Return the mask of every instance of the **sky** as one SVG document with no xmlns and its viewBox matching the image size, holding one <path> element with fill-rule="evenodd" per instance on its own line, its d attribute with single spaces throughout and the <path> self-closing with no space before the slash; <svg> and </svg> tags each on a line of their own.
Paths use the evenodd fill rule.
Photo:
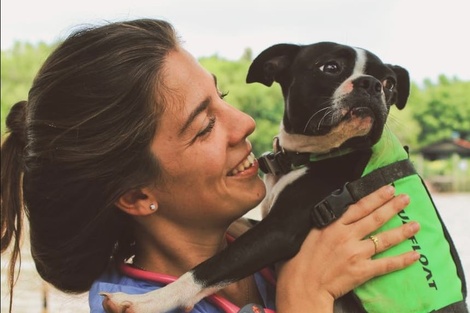
<svg viewBox="0 0 470 313">
<path fill-rule="evenodd" d="M 239 59 L 246 48 L 252 48 L 254 57 L 269 46 L 280 43 L 308 44 L 321 41 L 333 41 L 367 49 L 381 58 L 384 62 L 399 65 L 409 70 L 412 81 L 420 83 L 425 79 L 436 80 L 440 74 L 464 80 L 470 80 L 470 47 L 468 38 L 470 30 L 469 0 L 281 0 L 139 0 L 125 1 L 91 0 L 69 1 L 45 0 L 1 0 L 1 50 L 9 49 L 15 41 L 41 42 L 51 43 L 63 39 L 80 25 L 97 24 L 139 18 L 154 18 L 165 19 L 174 25 L 189 51 L 197 57 L 216 55 L 229 59 Z"/>
</svg>

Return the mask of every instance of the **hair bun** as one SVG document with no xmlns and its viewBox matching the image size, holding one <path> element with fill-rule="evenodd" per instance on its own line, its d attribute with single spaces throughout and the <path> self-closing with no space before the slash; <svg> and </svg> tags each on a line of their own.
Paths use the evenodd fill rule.
<svg viewBox="0 0 470 313">
<path fill-rule="evenodd" d="M 20 101 L 15 104 L 11 107 L 10 111 L 6 118 L 6 123 L 7 129 L 11 134 L 11 135 L 15 137 L 23 143 L 25 142 L 25 129 L 26 113 L 26 109 L 27 101 Z"/>
</svg>

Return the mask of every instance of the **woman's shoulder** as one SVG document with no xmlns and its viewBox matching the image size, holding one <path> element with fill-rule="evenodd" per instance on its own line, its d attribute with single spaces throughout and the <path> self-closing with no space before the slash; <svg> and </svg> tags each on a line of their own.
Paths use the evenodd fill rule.
<svg viewBox="0 0 470 313">
<path fill-rule="evenodd" d="M 102 305 L 103 297 L 99 294 L 102 292 L 113 293 L 118 292 L 122 292 L 130 294 L 142 294 L 156 289 L 162 287 L 155 283 L 137 279 L 124 275 L 120 272 L 115 264 L 110 264 L 106 270 L 101 275 L 92 285 L 89 292 L 89 304 L 92 313 L 104 312 Z"/>
<path fill-rule="evenodd" d="M 124 274 L 118 269 L 119 265 L 111 264 L 93 284 L 89 292 L 89 304 L 91 313 L 105 313 L 105 312 L 102 306 L 103 299 L 99 292 L 105 292 L 109 293 L 122 292 L 130 294 L 143 294 L 163 287 L 167 284 L 138 278 L 134 278 Z M 191 312 L 218 313 L 224 312 L 207 301 L 201 300 L 194 308 Z M 181 312 L 181 310 L 175 310 L 168 313 L 174 313 Z"/>
</svg>

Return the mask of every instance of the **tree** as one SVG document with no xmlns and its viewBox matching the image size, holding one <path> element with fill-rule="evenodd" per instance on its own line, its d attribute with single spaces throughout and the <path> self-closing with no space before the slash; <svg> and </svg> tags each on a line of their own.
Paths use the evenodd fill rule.
<svg viewBox="0 0 470 313">
<path fill-rule="evenodd" d="M 411 147 L 412 151 L 417 150 L 418 142 L 418 135 L 421 131 L 421 126 L 415 118 L 414 115 L 415 108 L 422 103 L 421 95 L 416 84 L 412 83 L 411 88 L 410 95 L 404 109 L 399 110 L 394 106 L 391 107 L 387 123 L 387 125 L 397 136 L 402 144 Z"/>
<path fill-rule="evenodd" d="M 440 75 L 437 83 L 433 83 L 429 80 L 426 80 L 422 89 L 415 90 L 418 94 L 419 103 L 415 104 L 413 110 L 413 116 L 422 128 L 417 138 L 421 146 L 443 139 L 450 138 L 456 133 L 462 136 L 468 136 L 470 129 L 470 82 L 462 81 L 456 78 L 450 79 L 443 75 Z"/>
<path fill-rule="evenodd" d="M 3 134 L 5 130 L 5 119 L 12 105 L 19 101 L 27 100 L 29 90 L 33 80 L 39 68 L 53 49 L 55 45 L 49 45 L 42 43 L 34 45 L 27 43 L 16 42 L 11 49 L 1 52 L 1 133 Z"/>
<path fill-rule="evenodd" d="M 259 84 L 245 84 L 246 76 L 251 60 L 246 56 L 250 53 L 246 52 L 240 60 L 236 61 L 229 61 L 216 56 L 201 58 L 199 61 L 204 67 L 217 76 L 218 88 L 223 92 L 229 92 L 226 99 L 228 103 L 252 116 L 255 120 L 257 124 L 256 130 L 250 137 L 255 155 L 259 155 L 264 152 L 272 149 L 272 142 L 273 138 L 278 132 L 284 106 L 280 89 L 277 85 L 270 88 Z"/>
<path fill-rule="evenodd" d="M 421 87 L 412 82 L 410 97 L 404 110 L 400 111 L 392 107 L 388 125 L 398 136 L 403 143 L 412 147 L 415 151 L 420 147 L 434 141 L 451 137 L 456 131 L 463 136 L 470 136 L 470 82 L 460 80 L 456 78 L 450 79 L 444 76 L 439 76 L 435 84 L 428 78 Z M 252 50 L 248 47 L 239 61 L 230 61 L 216 56 L 201 58 L 200 63 L 218 77 L 219 89 L 224 92 L 229 92 L 227 102 L 252 116 L 257 124 L 256 131 L 250 136 L 255 154 L 259 155 L 265 151 L 272 149 L 272 139 L 278 133 L 284 107 L 280 87 L 276 84 L 269 88 L 260 84 L 246 84 L 245 80 L 252 57 Z M 17 42 L 10 50 L 2 51 L 1 58 L 1 129 L 4 134 L 4 121 L 10 107 L 18 101 L 27 99 L 28 91 L 35 75 L 41 65 L 56 45 L 47 45 L 43 43 L 35 45 Z"/>
</svg>

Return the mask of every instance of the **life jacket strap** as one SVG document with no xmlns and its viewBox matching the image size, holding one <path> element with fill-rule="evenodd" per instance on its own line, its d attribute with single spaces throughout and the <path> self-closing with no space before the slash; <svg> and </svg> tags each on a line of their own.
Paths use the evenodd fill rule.
<svg viewBox="0 0 470 313">
<path fill-rule="evenodd" d="M 416 171 L 409 159 L 405 159 L 377 169 L 362 177 L 352 182 L 348 182 L 340 189 L 333 191 L 333 192 L 311 208 L 310 215 L 311 221 L 314 227 L 318 228 L 322 228 L 330 224 L 339 218 L 346 211 L 349 206 L 383 186 L 390 184 L 399 179 L 416 174 Z"/>
</svg>

